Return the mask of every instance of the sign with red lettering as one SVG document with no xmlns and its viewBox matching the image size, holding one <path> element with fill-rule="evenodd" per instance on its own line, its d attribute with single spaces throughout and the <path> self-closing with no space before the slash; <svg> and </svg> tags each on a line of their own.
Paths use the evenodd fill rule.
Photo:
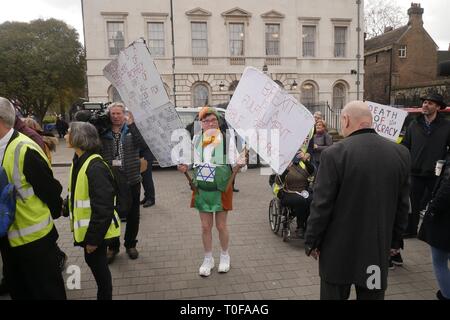
<svg viewBox="0 0 450 320">
<path fill-rule="evenodd" d="M 378 134 L 392 141 L 396 142 L 400 134 L 401 129 L 407 115 L 406 111 L 395 108 L 389 106 L 376 103 L 370 101 L 366 101 L 373 116 L 373 127 Z"/>
</svg>

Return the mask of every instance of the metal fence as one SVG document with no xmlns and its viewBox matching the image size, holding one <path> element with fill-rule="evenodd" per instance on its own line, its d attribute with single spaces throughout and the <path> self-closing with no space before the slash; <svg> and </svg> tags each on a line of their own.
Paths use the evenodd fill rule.
<svg viewBox="0 0 450 320">
<path fill-rule="evenodd" d="M 306 108 L 313 114 L 318 111 L 322 113 L 322 116 L 326 123 L 327 127 L 328 130 L 333 129 L 339 132 L 340 130 L 340 122 L 341 108 L 333 108 L 327 103 L 329 102 L 320 102 L 319 104 L 311 105 L 307 105 Z"/>
</svg>

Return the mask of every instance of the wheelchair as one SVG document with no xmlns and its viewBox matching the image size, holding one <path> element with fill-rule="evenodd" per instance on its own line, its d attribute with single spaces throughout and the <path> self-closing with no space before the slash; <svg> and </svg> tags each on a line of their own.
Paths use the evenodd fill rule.
<svg viewBox="0 0 450 320">
<path fill-rule="evenodd" d="M 270 201 L 269 208 L 269 223 L 272 231 L 276 234 L 278 234 L 281 228 L 281 237 L 284 242 L 290 240 L 291 236 L 291 226 L 296 220 L 296 218 L 292 211 L 289 207 L 283 206 L 281 204 L 281 200 L 275 197 Z"/>
</svg>

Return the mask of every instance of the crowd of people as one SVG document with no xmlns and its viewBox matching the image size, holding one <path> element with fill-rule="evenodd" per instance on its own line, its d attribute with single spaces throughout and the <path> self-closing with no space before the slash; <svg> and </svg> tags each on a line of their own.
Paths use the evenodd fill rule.
<svg viewBox="0 0 450 320">
<path fill-rule="evenodd" d="M 358 299 L 383 299 L 388 285 L 388 271 L 394 261 L 398 265 L 404 263 L 399 251 L 404 247 L 403 238 L 417 237 L 430 245 L 434 270 L 439 287 L 437 298 L 444 300 L 450 298 L 450 272 L 448 266 L 450 255 L 450 159 L 450 123 L 437 112 L 446 105 L 441 95 L 432 94 L 422 98 L 423 114 L 410 124 L 401 145 L 380 137 L 373 128 L 372 115 L 366 103 L 359 101 L 351 102 L 342 109 L 340 122 L 343 141 L 334 144 L 321 113 L 314 113 L 315 123 L 307 143 L 302 146 L 286 170 L 281 175 L 273 175 L 270 180 L 274 193 L 283 206 L 290 207 L 297 220 L 296 236 L 305 241 L 306 254 L 319 260 L 320 299 L 348 299 L 351 286 L 355 286 Z M 153 156 L 134 122 L 133 114 L 121 103 L 113 103 L 107 108 L 112 127 L 100 134 L 95 126 L 87 122 L 73 121 L 63 133 L 68 146 L 74 150 L 68 185 L 69 196 L 65 201 L 61 198 L 62 186 L 53 176 L 50 155 L 57 141 L 44 133 L 37 123 L 19 117 L 10 101 L 0 97 L 0 154 L 5 171 L 17 190 L 16 215 L 5 237 L 0 238 L 0 249 L 3 261 L 3 285 L 14 299 L 66 299 L 65 287 L 61 274 L 67 256 L 57 245 L 58 233 L 53 221 L 61 216 L 69 216 L 74 245 L 83 248 L 85 261 L 91 270 L 98 287 L 97 299 L 112 300 L 112 279 L 109 266 L 120 251 L 121 222 L 126 221 L 124 244 L 128 257 L 134 260 L 140 256 L 137 248 L 140 219 L 140 206 L 149 207 L 155 204 L 155 191 L 151 171 Z M 232 267 L 229 246 L 228 214 L 233 208 L 233 182 L 247 162 L 245 151 L 231 166 L 226 159 L 228 150 L 220 114 L 213 108 L 205 106 L 198 115 L 202 130 L 192 136 L 193 148 L 200 162 L 194 165 L 180 164 L 177 169 L 186 176 L 192 191 L 191 207 L 199 211 L 204 257 L 197 274 L 207 278 L 214 268 L 212 229 L 216 226 L 221 247 L 218 272 L 225 273 Z M 375 270 L 376 279 L 372 283 L 370 270 Z M 419 230 L 420 212 L 425 213 Z M 141 183 L 146 193 L 141 201 Z"/>
</svg>

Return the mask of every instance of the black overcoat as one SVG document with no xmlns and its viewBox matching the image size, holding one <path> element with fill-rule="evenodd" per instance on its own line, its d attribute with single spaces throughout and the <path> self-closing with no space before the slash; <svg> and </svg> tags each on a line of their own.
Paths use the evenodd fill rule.
<svg viewBox="0 0 450 320">
<path fill-rule="evenodd" d="M 378 135 L 373 129 L 361 129 L 340 142 L 333 145 L 323 151 L 314 189 L 310 215 L 308 219 L 305 246 L 320 249 L 319 266 L 319 273 L 322 279 L 330 283 L 346 285 L 353 284 L 367 288 L 367 281 L 373 273 L 371 266 L 379 266 L 381 289 L 387 289 L 388 260 L 390 248 L 399 248 L 402 234 L 406 228 L 409 203 L 409 186 L 410 156 L 407 149 Z"/>
</svg>

